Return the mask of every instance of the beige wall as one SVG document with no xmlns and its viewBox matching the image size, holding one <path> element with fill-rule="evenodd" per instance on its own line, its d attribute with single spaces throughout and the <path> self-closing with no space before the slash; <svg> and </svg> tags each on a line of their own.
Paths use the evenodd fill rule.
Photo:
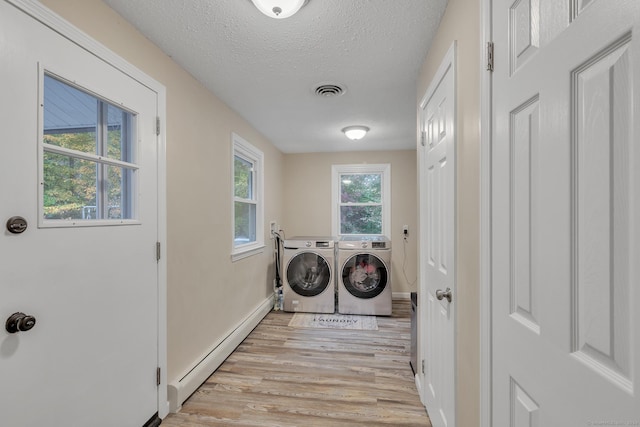
<svg viewBox="0 0 640 427">
<path fill-rule="evenodd" d="M 332 226 L 331 205 L 331 173 L 333 164 L 391 164 L 391 220 L 392 254 L 392 285 L 393 293 L 416 291 L 417 187 L 416 150 L 398 151 L 345 152 L 333 153 L 285 154 L 284 189 L 284 200 L 286 208 L 281 225 L 287 236 L 304 235 L 331 235 Z M 405 224 L 409 226 L 409 236 L 406 243 L 403 242 L 402 228 Z M 403 264 L 405 249 L 406 253 L 405 271 L 406 277 L 403 271 Z"/>
<path fill-rule="evenodd" d="M 265 153 L 265 218 L 281 221 L 283 208 L 282 190 L 284 157 L 274 146 L 217 98 L 100 0 L 42 0 L 44 4 L 164 85 L 167 90 L 166 138 L 167 142 L 168 270 L 168 382 L 179 379 L 205 354 L 263 301 L 272 292 L 273 250 L 267 236 L 265 253 L 230 263 L 232 219 L 231 204 L 231 133 L 235 132 Z"/>
<path fill-rule="evenodd" d="M 480 425 L 479 404 L 480 400 L 479 387 L 480 368 L 479 357 L 479 290 L 480 286 L 479 273 L 479 200 L 480 80 L 480 0 L 450 0 L 433 43 L 422 68 L 418 82 L 417 97 L 421 100 L 433 77 L 453 41 L 457 40 L 457 103 L 457 211 L 457 342 L 457 427 L 471 427 Z"/>
</svg>

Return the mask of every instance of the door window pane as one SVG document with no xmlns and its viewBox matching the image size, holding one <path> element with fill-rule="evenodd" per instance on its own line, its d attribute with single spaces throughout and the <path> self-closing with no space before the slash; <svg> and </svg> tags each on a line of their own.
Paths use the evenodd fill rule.
<svg viewBox="0 0 640 427">
<path fill-rule="evenodd" d="M 130 210 L 132 204 L 130 200 L 132 196 L 130 190 L 132 183 L 134 172 L 133 170 L 122 167 L 109 166 L 106 184 L 107 204 L 107 210 L 104 216 L 108 219 L 126 219 L 132 217 Z"/>
<path fill-rule="evenodd" d="M 96 140 L 98 129 L 98 114 L 99 102 L 97 98 L 50 76 L 44 75 L 44 103 L 43 110 L 44 132 L 44 142 L 50 144 L 86 153 L 97 153 L 97 145 Z"/>
<path fill-rule="evenodd" d="M 132 120 L 132 114 L 110 104 L 106 104 L 107 114 L 106 122 L 107 132 L 107 156 L 112 159 L 116 159 L 128 162 L 134 162 L 132 148 L 130 143 Z"/>
<path fill-rule="evenodd" d="M 96 196 L 96 185 L 97 163 L 58 154 L 45 152 L 43 164 L 44 170 L 44 219 L 78 219 L 95 218 Z"/>
</svg>

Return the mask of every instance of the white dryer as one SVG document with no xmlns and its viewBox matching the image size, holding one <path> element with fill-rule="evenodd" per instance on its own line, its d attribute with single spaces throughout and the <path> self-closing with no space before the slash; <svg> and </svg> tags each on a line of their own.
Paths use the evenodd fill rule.
<svg viewBox="0 0 640 427">
<path fill-rule="evenodd" d="M 344 236 L 338 242 L 338 312 L 342 314 L 381 315 L 392 315 L 391 264 L 391 245 L 390 240 L 382 236 Z"/>
<path fill-rule="evenodd" d="M 282 264 L 283 268 L 283 311 L 292 312 L 335 313 L 335 239 L 331 237 L 309 237 L 301 236 L 284 240 Z"/>
</svg>

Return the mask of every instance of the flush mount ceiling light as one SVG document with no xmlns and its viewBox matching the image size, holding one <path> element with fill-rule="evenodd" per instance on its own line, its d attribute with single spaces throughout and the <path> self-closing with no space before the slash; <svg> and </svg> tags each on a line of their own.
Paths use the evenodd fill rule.
<svg viewBox="0 0 640 427">
<path fill-rule="evenodd" d="M 251 0 L 256 7 L 264 14 L 272 18 L 279 19 L 283 19 L 294 15 L 300 8 L 306 4 L 308 0 Z"/>
<path fill-rule="evenodd" d="M 351 140 L 359 140 L 363 138 L 370 129 L 368 127 L 359 125 L 357 126 L 349 126 L 342 129 L 342 132 Z"/>
</svg>

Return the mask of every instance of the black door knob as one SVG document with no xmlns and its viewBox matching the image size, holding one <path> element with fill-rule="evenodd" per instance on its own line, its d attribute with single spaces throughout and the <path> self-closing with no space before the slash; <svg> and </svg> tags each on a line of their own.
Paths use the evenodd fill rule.
<svg viewBox="0 0 640 427">
<path fill-rule="evenodd" d="M 27 331 L 31 329 L 35 326 L 36 321 L 35 317 L 26 314 L 21 312 L 16 312 L 9 317 L 6 322 L 5 327 L 8 333 L 16 333 L 20 331 Z"/>
</svg>

